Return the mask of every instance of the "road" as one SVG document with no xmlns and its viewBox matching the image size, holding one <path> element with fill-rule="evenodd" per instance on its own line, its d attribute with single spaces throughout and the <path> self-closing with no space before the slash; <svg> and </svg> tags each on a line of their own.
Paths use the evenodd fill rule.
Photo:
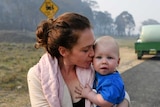
<svg viewBox="0 0 160 107">
<path fill-rule="evenodd" d="M 131 107 L 160 107 L 160 56 L 158 57 L 154 57 L 149 59 L 145 59 L 145 61 L 138 65 L 126 71 L 127 72 L 122 73 L 122 77 L 125 83 L 125 85 L 126 89 L 130 96 L 131 100 Z"/>
</svg>

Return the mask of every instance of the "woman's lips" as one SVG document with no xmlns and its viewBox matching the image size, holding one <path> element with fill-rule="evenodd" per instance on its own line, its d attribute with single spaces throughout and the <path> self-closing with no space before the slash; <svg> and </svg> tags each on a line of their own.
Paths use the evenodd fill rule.
<svg viewBox="0 0 160 107">
<path fill-rule="evenodd" d="M 90 60 L 87 62 L 92 63 L 93 60 Z"/>
</svg>

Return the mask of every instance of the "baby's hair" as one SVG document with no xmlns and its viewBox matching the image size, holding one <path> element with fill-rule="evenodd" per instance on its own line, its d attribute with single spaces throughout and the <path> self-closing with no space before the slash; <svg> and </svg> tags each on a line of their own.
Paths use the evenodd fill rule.
<svg viewBox="0 0 160 107">
<path fill-rule="evenodd" d="M 94 49 L 95 49 L 97 44 L 102 43 L 109 44 L 113 43 L 111 44 L 114 45 L 114 46 L 117 50 L 118 57 L 120 54 L 119 49 L 119 45 L 117 41 L 111 36 L 102 36 L 98 38 L 97 38 L 94 45 Z"/>
</svg>

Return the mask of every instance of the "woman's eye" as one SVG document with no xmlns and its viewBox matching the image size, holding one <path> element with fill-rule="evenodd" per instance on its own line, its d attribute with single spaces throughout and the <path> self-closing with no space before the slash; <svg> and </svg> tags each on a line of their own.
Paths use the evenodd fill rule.
<svg viewBox="0 0 160 107">
<path fill-rule="evenodd" d="M 83 52 L 88 52 L 88 48 L 87 50 L 83 50 Z"/>
</svg>

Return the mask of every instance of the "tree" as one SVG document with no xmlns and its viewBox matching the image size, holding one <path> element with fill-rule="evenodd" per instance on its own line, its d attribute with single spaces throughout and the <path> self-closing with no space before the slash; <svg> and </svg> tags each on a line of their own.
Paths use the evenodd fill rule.
<svg viewBox="0 0 160 107">
<path fill-rule="evenodd" d="M 92 9 L 93 10 L 97 9 L 98 7 L 99 9 L 99 6 L 97 2 L 93 0 L 82 0 L 89 5 Z"/>
<path fill-rule="evenodd" d="M 35 30 L 37 26 L 40 21 L 47 18 L 47 17 L 43 15 L 44 14 L 40 12 L 40 8 L 42 4 L 45 0 L 0 0 L 0 15 L 1 13 L 0 22 L 0 30 L 16 30 L 31 31 L 35 31 Z M 80 0 L 54 0 L 54 3 L 58 5 L 59 9 L 55 16 L 56 17 L 61 14 L 65 12 L 76 12 L 84 15 L 89 18 L 92 24 L 94 22 L 93 17 L 93 13 L 91 7 L 85 3 Z"/>
<path fill-rule="evenodd" d="M 142 25 L 151 25 L 160 24 L 159 22 L 153 19 L 149 19 L 144 21 L 143 20 Z"/>
<path fill-rule="evenodd" d="M 126 11 L 123 11 L 120 15 L 116 17 L 115 23 L 116 27 L 117 35 L 124 36 L 128 35 L 129 36 L 130 36 L 132 31 L 134 30 L 135 24 L 134 20 L 131 14 Z"/>
<path fill-rule="evenodd" d="M 105 35 L 106 34 L 110 35 L 112 33 L 112 29 L 113 19 L 111 18 L 111 14 L 106 11 L 104 12 L 98 11 L 94 11 L 94 15 L 95 25 L 95 33 L 101 35 Z"/>
</svg>

